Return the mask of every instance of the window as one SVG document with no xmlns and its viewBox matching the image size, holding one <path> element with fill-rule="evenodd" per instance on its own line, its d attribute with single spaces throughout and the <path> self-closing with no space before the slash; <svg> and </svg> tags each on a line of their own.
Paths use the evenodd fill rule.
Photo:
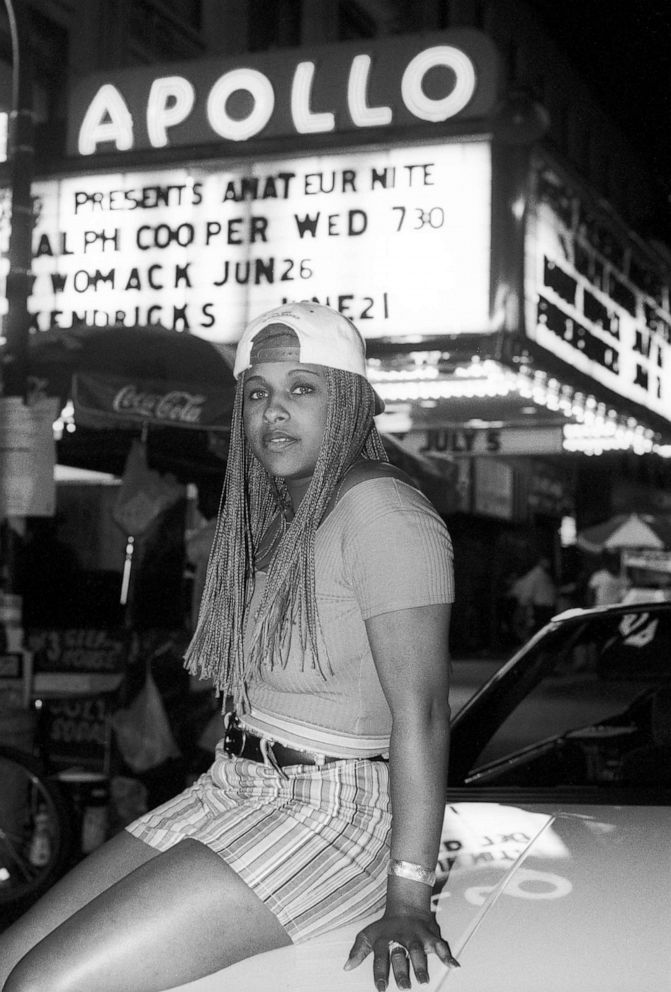
<svg viewBox="0 0 671 992">
<path fill-rule="evenodd" d="M 376 22 L 361 6 L 352 0 L 342 0 L 338 5 L 338 40 L 342 41 L 363 38 L 370 38 L 375 36 L 377 32 Z"/>
<path fill-rule="evenodd" d="M 249 39 L 248 46 L 250 51 L 262 51 L 277 47 L 292 47 L 300 45 L 301 31 L 302 3 L 298 0 L 249 0 Z"/>
<path fill-rule="evenodd" d="M 160 3 L 153 0 L 134 0 L 126 5 L 128 50 L 134 60 L 141 62 L 150 61 L 167 61 L 194 58 L 202 53 L 203 48 L 198 35 L 201 25 L 201 0 L 174 0 Z"/>
</svg>

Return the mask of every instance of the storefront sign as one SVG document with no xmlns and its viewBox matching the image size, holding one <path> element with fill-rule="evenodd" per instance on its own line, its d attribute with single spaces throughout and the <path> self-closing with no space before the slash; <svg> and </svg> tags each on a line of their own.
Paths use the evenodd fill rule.
<svg viewBox="0 0 671 992">
<path fill-rule="evenodd" d="M 527 484 L 527 508 L 530 514 L 541 514 L 560 518 L 566 514 L 574 512 L 572 485 L 572 481 L 563 463 L 555 464 L 533 460 L 530 464 L 530 473 Z"/>
<path fill-rule="evenodd" d="M 658 513 L 668 515 L 671 519 L 671 491 L 645 483 L 623 478 L 613 479 L 611 499 L 613 513 Z"/>
<path fill-rule="evenodd" d="M 0 489 L 0 519 L 13 516 L 53 516 L 55 511 L 55 495 L 54 471 L 56 452 L 52 426 L 58 414 L 57 401 L 50 399 L 44 399 L 32 405 L 25 405 L 20 397 L 1 397 L 0 402 L 0 478 L 2 482 Z"/>
<path fill-rule="evenodd" d="M 34 656 L 34 692 L 39 695 L 52 696 L 111 692 L 117 689 L 122 680 L 129 649 L 129 636 L 125 631 L 88 628 L 47 628 L 29 630 L 28 645 Z"/>
<path fill-rule="evenodd" d="M 7 162 L 10 114 L 12 109 L 12 94 L 13 90 L 12 67 L 6 61 L 0 61 L 0 162 Z"/>
<path fill-rule="evenodd" d="M 356 321 L 366 337 L 432 336 L 489 330 L 491 155 L 488 141 L 466 141 L 229 164 L 219 161 L 196 166 L 147 172 L 73 176 L 35 183 L 34 282 L 29 307 L 37 330 L 81 324 L 134 326 L 156 323 L 220 342 L 236 342 L 249 317 L 287 300 L 310 299 L 331 305 Z"/>
<path fill-rule="evenodd" d="M 8 680 L 13 684 L 14 680 L 23 680 L 23 657 L 22 653 L 15 653 L 0 653 L 0 686 L 4 689 Z"/>
<path fill-rule="evenodd" d="M 129 637 L 126 632 L 88 628 L 33 629 L 30 634 L 30 646 L 35 654 L 36 669 L 40 671 L 61 671 L 122 672 L 128 650 Z"/>
<path fill-rule="evenodd" d="M 528 337 L 573 368 L 614 393 L 671 421 L 671 276 L 609 216 L 546 164 L 537 162 L 534 175 L 534 195 L 528 221 L 526 245 L 526 329 Z"/>
<path fill-rule="evenodd" d="M 512 520 L 514 516 L 514 474 L 512 466 L 503 460 L 477 458 L 474 463 L 473 498 L 472 513 L 495 517 L 501 519 Z"/>
<path fill-rule="evenodd" d="M 44 702 L 40 728 L 45 751 L 49 756 L 50 764 L 58 768 L 83 767 L 101 772 L 108 768 L 111 742 L 111 716 L 114 700 L 113 696 L 98 694 L 49 699 Z"/>
<path fill-rule="evenodd" d="M 420 454 L 445 453 L 464 456 L 497 455 L 525 455 L 562 453 L 562 434 L 561 427 L 539 427 L 532 425 L 528 427 L 474 427 L 463 425 L 451 427 L 431 428 L 424 431 L 413 431 L 404 438 L 404 444 Z"/>
<path fill-rule="evenodd" d="M 637 568 L 646 571 L 662 574 L 671 575 L 671 552 L 648 549 L 641 549 L 636 551 L 625 550 L 623 553 L 622 563 L 624 568 Z"/>
<path fill-rule="evenodd" d="M 29 651 L 19 650 L 0 651 L 0 709 L 16 708 L 27 709 L 29 705 L 32 685 L 32 656 Z"/>
<path fill-rule="evenodd" d="M 211 144 L 237 146 L 252 139 L 358 132 L 421 124 L 431 126 L 457 118 L 483 118 L 493 109 L 498 85 L 498 58 L 490 39 L 478 32 L 465 29 L 438 33 L 389 37 L 374 41 L 358 41 L 314 48 L 307 47 L 218 59 L 200 60 L 95 74 L 79 82 L 71 94 L 68 118 L 68 154 L 89 156 L 102 152 L 118 152 Z"/>
</svg>

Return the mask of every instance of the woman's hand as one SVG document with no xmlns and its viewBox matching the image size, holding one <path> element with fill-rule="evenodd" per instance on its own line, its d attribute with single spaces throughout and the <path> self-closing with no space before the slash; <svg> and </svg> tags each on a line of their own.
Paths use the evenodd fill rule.
<svg viewBox="0 0 671 992">
<path fill-rule="evenodd" d="M 409 989 L 411 985 L 411 967 L 418 982 L 425 985 L 429 980 L 427 957 L 428 953 L 435 953 L 446 966 L 459 967 L 459 962 L 453 957 L 448 943 L 442 938 L 433 914 L 414 910 L 412 914 L 394 915 L 385 914 L 382 918 L 366 927 L 358 933 L 345 966 L 345 970 L 350 970 L 358 966 L 373 952 L 373 976 L 376 989 L 380 992 L 386 992 L 391 969 L 399 989 Z"/>
</svg>

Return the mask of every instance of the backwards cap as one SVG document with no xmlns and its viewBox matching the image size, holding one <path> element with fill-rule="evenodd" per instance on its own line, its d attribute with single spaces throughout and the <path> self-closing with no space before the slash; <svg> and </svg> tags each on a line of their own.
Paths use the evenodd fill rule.
<svg viewBox="0 0 671 992">
<path fill-rule="evenodd" d="M 286 304 L 268 311 L 251 321 L 245 329 L 237 347 L 233 374 L 236 379 L 249 367 L 262 362 L 289 361 L 327 366 L 356 374 L 367 379 L 365 340 L 353 323 L 346 317 L 330 307 L 315 303 L 305 301 Z M 375 415 L 384 411 L 384 403 L 375 392 Z"/>
</svg>

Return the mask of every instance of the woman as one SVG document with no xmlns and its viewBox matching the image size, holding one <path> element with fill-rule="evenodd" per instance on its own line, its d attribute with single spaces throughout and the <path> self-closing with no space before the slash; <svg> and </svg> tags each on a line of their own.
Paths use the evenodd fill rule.
<svg viewBox="0 0 671 992">
<path fill-rule="evenodd" d="M 448 632 L 452 586 L 451 547 L 443 522 L 406 478 L 388 464 L 373 418 L 383 408 L 366 378 L 364 341 L 350 321 L 327 307 L 302 302 L 277 308 L 251 322 L 238 345 L 234 372 L 238 382 L 225 487 L 196 633 L 186 655 L 189 670 L 213 680 L 228 706 L 227 732 L 210 771 L 182 794 L 135 822 L 78 866 L 0 939 L 5 992 L 62 992 L 86 987 L 101 992 L 153 992 L 211 973 L 251 955 L 310 938 L 355 920 L 381 917 L 360 930 L 344 968 L 356 968 L 372 951 L 375 988 L 386 989 L 391 967 L 399 988 L 428 980 L 427 953 L 435 952 L 445 963 L 456 964 L 430 910 L 431 885 L 443 817 L 448 745 Z"/>
</svg>

